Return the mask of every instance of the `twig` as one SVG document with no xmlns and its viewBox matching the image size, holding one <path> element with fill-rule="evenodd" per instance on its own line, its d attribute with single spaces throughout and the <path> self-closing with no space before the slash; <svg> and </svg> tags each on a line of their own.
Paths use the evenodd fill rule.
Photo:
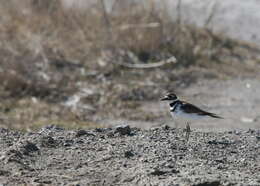
<svg viewBox="0 0 260 186">
<path fill-rule="evenodd" d="M 121 31 L 126 30 L 132 28 L 156 28 L 160 26 L 160 23 L 156 22 L 151 22 L 153 23 L 141 24 L 126 24 L 119 27 L 119 30 L 123 30 Z"/>
<path fill-rule="evenodd" d="M 177 9 L 176 7 L 177 13 L 177 24 L 181 24 L 182 19 L 181 15 L 181 11 L 182 1 L 180 0 L 178 0 L 177 5 Z"/>
<path fill-rule="evenodd" d="M 149 68 L 154 68 L 162 66 L 169 63 L 177 63 L 177 59 L 173 56 L 167 59 L 168 60 L 163 60 L 155 63 L 145 64 L 134 64 L 119 62 L 114 62 L 117 64 L 121 65 L 125 67 L 132 68 L 144 69 Z"/>
<path fill-rule="evenodd" d="M 105 0 L 100 0 L 100 1 L 102 8 L 103 13 L 104 21 L 105 22 L 108 33 L 108 37 L 110 37 L 112 35 L 111 32 L 111 25 L 108 14 L 107 15 L 106 7 L 104 1 Z"/>
<path fill-rule="evenodd" d="M 217 4 L 218 6 L 217 1 L 215 1 L 214 5 L 212 7 L 209 15 L 204 24 L 204 27 L 207 27 L 209 24 L 209 22 L 210 24 L 213 19 L 217 10 L 217 6 L 218 8 Z"/>
</svg>

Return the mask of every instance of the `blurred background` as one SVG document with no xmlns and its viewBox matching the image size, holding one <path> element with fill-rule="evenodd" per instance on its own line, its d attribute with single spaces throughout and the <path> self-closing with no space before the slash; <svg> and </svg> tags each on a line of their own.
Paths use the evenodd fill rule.
<svg viewBox="0 0 260 186">
<path fill-rule="evenodd" d="M 172 121 L 167 106 L 158 100 L 168 91 L 174 91 L 184 99 L 223 116 L 226 120 L 198 122 L 194 127 L 215 129 L 260 128 L 260 83 L 260 55 L 259 43 L 260 39 L 260 17 L 259 10 L 260 6 L 257 0 L 244 1 L 240 0 L 219 1 L 214 0 L 94 0 L 0 0 L 0 126 L 8 128 L 30 131 L 46 125 L 54 124 L 67 128 L 92 128 L 123 124 L 128 124 L 145 128 L 167 124 L 178 126 L 177 122 Z"/>
</svg>

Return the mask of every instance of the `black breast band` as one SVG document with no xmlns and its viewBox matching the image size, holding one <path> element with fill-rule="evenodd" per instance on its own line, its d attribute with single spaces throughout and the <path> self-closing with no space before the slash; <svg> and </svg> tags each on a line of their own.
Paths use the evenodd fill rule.
<svg viewBox="0 0 260 186">
<path fill-rule="evenodd" d="M 171 112 L 174 112 L 176 110 L 177 106 L 178 105 L 180 101 L 178 100 L 175 101 L 171 103 L 170 102 Z"/>
</svg>

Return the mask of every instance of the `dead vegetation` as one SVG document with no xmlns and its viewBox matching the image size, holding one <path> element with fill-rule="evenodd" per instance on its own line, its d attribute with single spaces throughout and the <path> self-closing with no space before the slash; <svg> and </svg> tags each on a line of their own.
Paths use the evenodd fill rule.
<svg viewBox="0 0 260 186">
<path fill-rule="evenodd" d="M 34 128 L 31 124 L 36 123 L 48 124 L 54 120 L 64 124 L 73 121 L 80 123 L 99 120 L 101 115 L 109 117 L 121 117 L 127 116 L 131 119 L 152 119 L 140 114 L 131 117 L 132 111 L 138 114 L 138 100 L 152 100 L 159 96 L 161 90 L 172 89 L 175 85 L 169 85 L 169 82 L 190 81 L 183 78 L 194 68 L 208 69 L 213 72 L 211 77 L 230 76 L 245 73 L 249 75 L 254 71 L 254 64 L 258 62 L 256 57 L 257 49 L 247 44 L 232 40 L 220 35 L 214 34 L 208 29 L 202 29 L 183 23 L 179 17 L 174 22 L 168 13 L 163 7 L 159 8 L 151 0 L 141 4 L 130 1 L 125 6 L 124 1 L 116 1 L 109 12 L 103 0 L 98 1 L 85 9 L 64 8 L 60 0 L 26 0 L 22 1 L 14 0 L 10 1 L 0 0 L 0 53 L 1 57 L 0 70 L 0 78 L 2 82 L 0 89 L 1 108 L 0 117 L 3 121 L 1 125 L 17 128 Z M 168 59 L 174 55 L 179 61 L 175 64 L 166 64 L 156 68 L 148 69 L 133 69 L 128 67 L 142 65 L 151 66 L 156 62 Z M 73 95 L 78 97 L 82 103 L 80 107 L 74 103 L 73 107 L 66 107 L 63 103 L 70 100 Z M 16 107 L 20 101 L 25 102 L 24 106 Z M 25 117 L 16 117 L 21 110 Z M 37 104 L 32 103 L 32 100 L 37 100 Z M 53 108 L 59 110 L 54 113 Z M 66 117 L 72 113 L 73 117 Z M 121 109 L 127 107 L 126 111 Z"/>
</svg>

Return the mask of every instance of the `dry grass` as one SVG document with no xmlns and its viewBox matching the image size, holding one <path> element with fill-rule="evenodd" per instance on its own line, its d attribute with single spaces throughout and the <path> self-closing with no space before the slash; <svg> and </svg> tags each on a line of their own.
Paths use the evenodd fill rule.
<svg viewBox="0 0 260 186">
<path fill-rule="evenodd" d="M 173 22 L 165 9 L 160 10 L 150 1 L 145 1 L 144 5 L 130 3 L 125 6 L 117 0 L 112 13 L 107 12 L 102 0 L 96 2 L 88 9 L 81 10 L 77 9 L 65 9 L 62 5 L 61 0 L 14 0 L 10 1 L 0 0 L 0 53 L 1 57 L 0 72 L 0 78 L 3 83 L 0 87 L 0 95 L 3 111 L 6 107 L 11 110 L 8 116 L 14 124 L 14 128 L 21 128 L 25 125 L 34 128 L 32 123 L 42 123 L 42 121 L 59 120 L 71 122 L 75 119 L 65 117 L 70 111 L 63 112 L 64 108 L 58 104 L 80 89 L 82 83 L 86 83 L 87 87 L 96 86 L 97 92 L 102 99 L 90 103 L 101 112 L 109 107 L 118 108 L 122 105 L 120 101 L 124 102 L 128 93 L 132 101 L 147 99 L 150 100 L 159 95 L 159 91 L 154 89 L 159 81 L 163 85 L 177 78 L 172 72 L 173 66 L 157 69 L 156 75 L 150 71 L 127 71 L 118 65 L 117 62 L 126 63 L 148 63 L 174 56 L 178 59 L 178 68 L 196 66 L 219 69 L 226 73 L 235 72 L 233 67 L 226 68 L 226 64 L 233 64 L 240 65 L 241 60 L 251 59 L 251 55 L 244 57 L 253 48 L 219 35 L 213 34 L 210 30 L 197 28 L 177 22 Z M 154 82 L 153 86 L 149 88 L 140 84 L 138 82 Z M 24 117 L 20 117 L 21 113 L 16 112 L 16 108 L 29 108 L 21 111 Z M 31 97 L 39 99 L 39 104 L 32 104 Z M 25 99 L 27 100 L 25 105 L 19 106 L 18 102 Z M 55 117 L 51 115 L 53 106 L 59 111 L 54 113 Z M 80 116 L 79 122 L 83 122 L 89 119 Z M 104 57 L 108 50 L 111 58 Z M 11 99 L 15 104 L 8 106 Z M 119 116 L 121 112 L 116 112 L 115 116 Z M 107 115 L 115 115 L 112 111 Z M 245 69 L 243 65 L 240 69 Z M 116 99 L 118 103 L 114 105 Z"/>
<path fill-rule="evenodd" d="M 17 1 L 19 0 L 7 1 L 1 0 L 1 31 L 2 55 L 6 55 L 9 62 L 10 56 L 17 57 L 26 56 L 35 57 L 39 57 L 41 62 L 47 62 L 53 59 L 66 60 L 76 63 L 80 63 L 92 67 L 96 64 L 95 58 L 105 49 L 122 49 L 131 51 L 142 61 L 148 62 L 155 57 L 154 53 L 161 53 L 159 57 L 164 57 L 174 55 L 178 58 L 182 65 L 194 64 L 203 59 L 213 59 L 218 56 L 219 52 L 224 48 L 229 50 L 236 45 L 230 40 L 214 35 L 208 30 L 198 29 L 194 27 L 172 22 L 170 17 L 165 10 L 157 10 L 151 2 L 145 6 L 133 4 L 126 8 L 121 10 L 115 8 L 112 14 L 108 14 L 101 5 L 99 1 L 88 10 L 63 9 L 59 0 L 54 1 L 48 0 L 43 2 L 38 0 L 33 0 Z"/>
<path fill-rule="evenodd" d="M 57 125 L 68 129 L 77 128 L 91 128 L 98 127 L 98 124 L 89 120 L 86 118 L 83 120 L 79 114 L 71 111 L 70 109 L 61 106 L 57 104 L 52 104 L 39 100 L 35 98 L 23 98 L 16 101 L 10 100 L 0 105 L 1 109 L 1 126 L 6 126 L 9 128 L 30 131 L 42 127 L 46 125 Z"/>
</svg>

